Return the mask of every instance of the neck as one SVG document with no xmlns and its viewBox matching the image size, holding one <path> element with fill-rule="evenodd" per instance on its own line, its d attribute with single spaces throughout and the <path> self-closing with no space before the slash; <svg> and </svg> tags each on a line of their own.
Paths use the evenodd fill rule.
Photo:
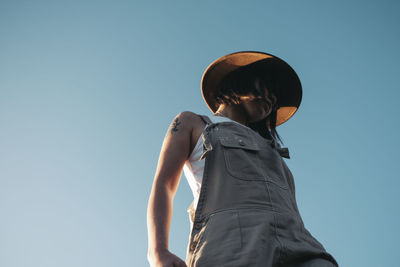
<svg viewBox="0 0 400 267">
<path fill-rule="evenodd" d="M 245 111 L 241 105 L 239 104 L 225 105 L 227 104 L 221 104 L 218 109 L 215 113 L 214 115 L 221 116 L 229 118 L 246 126 L 248 126 L 248 120 Z"/>
</svg>

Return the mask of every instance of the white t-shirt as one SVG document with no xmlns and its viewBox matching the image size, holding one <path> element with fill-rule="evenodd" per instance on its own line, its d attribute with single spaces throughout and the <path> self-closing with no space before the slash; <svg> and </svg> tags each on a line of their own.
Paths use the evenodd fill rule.
<svg viewBox="0 0 400 267">
<path fill-rule="evenodd" d="M 204 157 L 201 161 L 200 158 L 203 152 L 203 140 L 201 135 L 198 140 L 190 156 L 186 162 L 183 169 L 185 176 L 192 191 L 194 198 L 193 204 L 193 208 L 196 209 L 200 192 L 203 176 L 204 167 L 205 161 Z M 230 119 L 230 118 L 212 115 L 208 116 L 213 123 L 229 121 L 234 122 L 244 127 L 249 128 L 248 127 L 240 123 Z M 204 129 L 208 126 L 206 125 Z"/>
</svg>

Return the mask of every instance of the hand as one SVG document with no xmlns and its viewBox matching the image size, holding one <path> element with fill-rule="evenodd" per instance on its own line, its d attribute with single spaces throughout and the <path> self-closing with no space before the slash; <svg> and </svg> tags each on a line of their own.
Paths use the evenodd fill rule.
<svg viewBox="0 0 400 267">
<path fill-rule="evenodd" d="M 186 263 L 181 259 L 172 253 L 167 250 L 165 251 L 152 254 L 149 254 L 148 259 L 149 262 L 151 267 L 187 267 Z"/>
</svg>

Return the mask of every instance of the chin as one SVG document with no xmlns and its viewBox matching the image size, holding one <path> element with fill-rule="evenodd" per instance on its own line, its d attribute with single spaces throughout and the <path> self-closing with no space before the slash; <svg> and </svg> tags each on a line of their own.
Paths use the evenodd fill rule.
<svg viewBox="0 0 400 267">
<path fill-rule="evenodd" d="M 253 119 L 249 121 L 249 122 L 253 123 L 256 122 L 263 120 L 268 116 L 266 114 L 265 116 L 261 116 L 253 117 Z"/>
<path fill-rule="evenodd" d="M 268 117 L 268 114 L 264 112 L 259 116 L 257 117 L 255 121 L 258 121 L 263 120 Z"/>
</svg>

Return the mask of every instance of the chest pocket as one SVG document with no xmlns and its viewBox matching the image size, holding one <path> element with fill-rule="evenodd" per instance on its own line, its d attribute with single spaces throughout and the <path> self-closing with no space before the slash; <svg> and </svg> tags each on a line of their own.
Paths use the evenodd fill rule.
<svg viewBox="0 0 400 267">
<path fill-rule="evenodd" d="M 247 139 L 235 136 L 234 138 L 225 139 L 223 138 L 219 140 L 222 146 L 227 172 L 233 177 L 241 180 L 256 181 L 264 181 L 276 184 L 278 186 L 283 189 L 288 189 L 287 183 L 286 183 L 281 170 L 281 160 L 279 154 L 269 145 L 261 146 L 257 143 Z"/>
<path fill-rule="evenodd" d="M 232 176 L 239 179 L 246 180 L 265 180 L 265 175 L 262 170 L 261 166 L 261 162 L 259 157 L 260 147 L 257 143 L 251 141 L 251 140 L 238 137 L 234 137 L 236 138 L 222 139 L 219 140 L 222 146 L 226 167 L 227 172 Z"/>
</svg>

